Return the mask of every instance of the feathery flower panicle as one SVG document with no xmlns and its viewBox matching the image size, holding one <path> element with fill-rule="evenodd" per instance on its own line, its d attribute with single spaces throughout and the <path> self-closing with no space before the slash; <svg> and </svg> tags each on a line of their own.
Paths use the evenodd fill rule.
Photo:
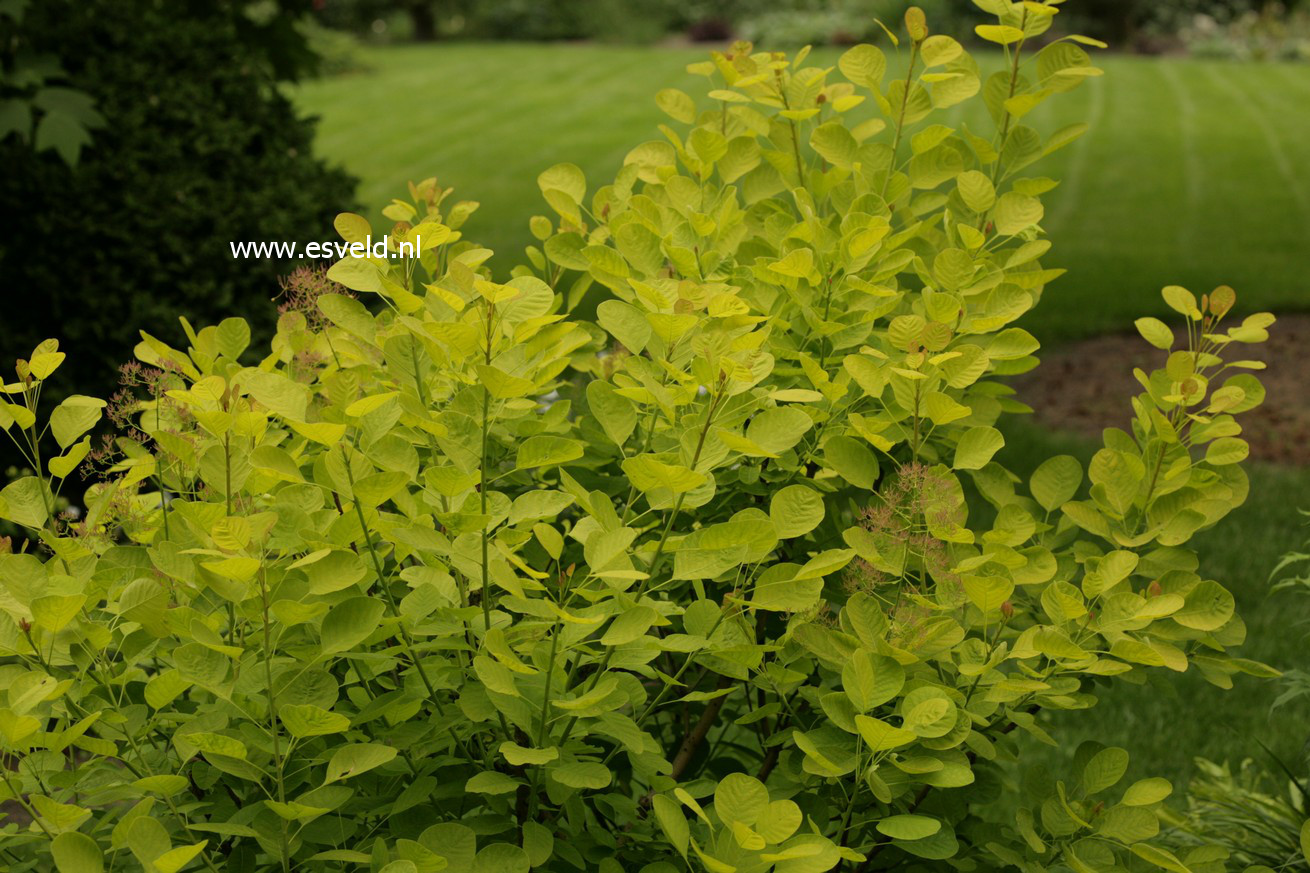
<svg viewBox="0 0 1310 873">
<path fill-rule="evenodd" d="M 826 600 L 821 602 L 815 608 L 813 621 L 822 626 L 836 630 L 840 630 L 840 617 L 837 612 L 832 609 L 830 604 Z"/>
<path fill-rule="evenodd" d="M 621 371 L 623 361 L 631 356 L 631 352 L 620 344 L 615 343 L 607 352 L 599 356 L 599 361 L 602 378 L 607 381 L 611 380 L 615 373 Z"/>
<path fill-rule="evenodd" d="M 296 381 L 302 382 L 307 384 L 312 383 L 318 370 L 328 359 L 325 355 L 310 349 L 305 349 L 294 353 L 289 369 L 291 377 Z"/>
<path fill-rule="evenodd" d="M 319 298 L 330 293 L 355 298 L 354 294 L 327 277 L 327 270 L 323 268 L 301 266 L 279 280 L 282 291 L 281 297 L 283 301 L 278 308 L 279 313 L 298 312 L 305 318 L 307 327 L 313 331 L 320 331 L 328 322 L 317 304 Z"/>
<path fill-rule="evenodd" d="M 897 647 L 912 651 L 924 643 L 928 636 L 929 620 L 936 616 L 936 610 L 917 591 L 911 590 L 910 596 L 902 597 L 891 612 L 888 642 Z"/>
<path fill-rule="evenodd" d="M 106 408 L 106 416 L 127 438 L 145 446 L 150 440 L 142 430 L 138 416 L 153 409 L 156 413 L 166 412 L 173 417 L 186 416 L 187 412 L 170 398 L 167 393 L 170 389 L 184 386 L 181 368 L 176 362 L 164 358 L 158 367 L 149 367 L 135 361 L 127 362 L 119 367 L 119 379 L 120 389 L 113 394 Z M 142 400 L 135 389 L 144 388 L 149 400 Z"/>
<path fill-rule="evenodd" d="M 113 435 L 105 434 L 100 437 L 100 446 L 91 450 L 88 455 L 87 459 L 90 464 L 98 468 L 106 469 L 114 464 L 117 459 L 121 454 Z"/>
<path fill-rule="evenodd" d="M 866 592 L 893 584 L 897 579 L 879 569 L 864 559 L 858 557 L 850 566 L 843 579 L 843 586 L 848 595 L 861 591 Z"/>
<path fill-rule="evenodd" d="M 947 478 L 921 462 L 904 465 L 879 496 L 881 501 L 861 509 L 860 525 L 873 536 L 874 544 L 881 554 L 895 554 L 902 551 L 916 560 L 927 578 L 937 584 L 936 594 L 952 601 L 960 595 L 960 579 L 949 570 L 953 563 L 948 543 L 936 537 L 932 531 L 957 525 L 957 496 Z M 860 560 L 847 572 L 846 583 L 848 591 L 862 590 L 867 591 L 906 581 Z"/>
</svg>

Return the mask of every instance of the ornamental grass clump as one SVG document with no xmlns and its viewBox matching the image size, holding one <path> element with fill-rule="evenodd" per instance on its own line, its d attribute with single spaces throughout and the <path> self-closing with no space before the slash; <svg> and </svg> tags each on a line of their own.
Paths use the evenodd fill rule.
<svg viewBox="0 0 1310 873">
<path fill-rule="evenodd" d="M 1076 37 L 1024 51 L 1051 24 L 1057 5 L 986 0 L 981 37 L 1006 47 L 1005 69 L 986 76 L 956 39 L 931 33 L 917 8 L 907 14 L 892 74 L 882 49 L 856 45 L 831 69 L 740 44 L 691 69 L 707 78 L 708 100 L 667 89 L 656 98 L 675 125 L 630 152 L 615 179 L 592 192 L 578 167 L 559 164 L 538 179 L 551 215 L 531 222 L 538 243 L 506 282 L 493 281 L 484 250 L 456 229 L 472 209 L 430 179 L 387 207 L 388 229 L 346 213 L 335 224 L 344 241 L 422 239 L 420 258 L 345 258 L 322 277 L 300 276 L 269 349 L 253 350 L 241 318 L 194 330 L 184 351 L 143 333 L 134 399 L 114 404 L 125 423 L 78 519 L 51 518 L 54 494 L 86 459 L 103 403 L 75 396 L 44 413 L 40 386 L 65 357 L 52 340 L 19 364 L 0 418 L 39 471 L 0 492 L 0 515 L 27 529 L 31 545 L 0 558 L 0 726 L 7 797 L 25 812 L 0 831 L 0 851 L 14 870 L 527 871 L 814 873 L 830 870 L 1118 869 L 1129 857 L 1177 872 L 1189 862 L 1152 843 L 1169 783 L 1153 778 L 1122 787 L 1127 753 L 1086 743 L 1058 782 L 1023 768 L 1031 742 L 1055 743 L 1043 713 L 1093 707 L 1103 686 L 1153 670 L 1198 670 L 1216 685 L 1268 669 L 1230 654 L 1245 636 L 1228 591 L 1206 576 L 1189 544 L 1247 497 L 1239 416 L 1264 396 L 1241 347 L 1266 339 L 1267 314 L 1232 322 L 1233 292 L 1164 291 L 1186 335 L 1152 318 L 1137 322 L 1162 367 L 1140 373 L 1129 429 L 1110 429 L 1090 464 L 1053 456 L 1023 480 L 1000 465 L 1002 414 L 1026 412 L 1003 379 L 1036 366 L 1037 341 L 1018 323 L 1060 271 L 1043 268 L 1042 196 L 1057 184 L 1026 170 L 1086 127 L 1043 133 L 1026 123 L 1031 110 L 1099 73 Z M 996 127 L 988 133 L 933 121 L 968 99 L 982 99 Z M 593 322 L 577 316 L 582 299 L 600 299 Z"/>
</svg>

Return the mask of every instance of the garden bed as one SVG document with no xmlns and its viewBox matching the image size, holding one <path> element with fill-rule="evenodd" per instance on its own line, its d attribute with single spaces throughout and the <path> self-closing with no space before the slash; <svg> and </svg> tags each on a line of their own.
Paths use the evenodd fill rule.
<svg viewBox="0 0 1310 873">
<path fill-rule="evenodd" d="M 1070 431 L 1099 439 L 1104 427 L 1127 427 L 1131 410 L 1123 398 L 1141 390 L 1133 375 L 1134 367 L 1148 371 L 1161 365 L 1167 354 L 1150 346 L 1133 332 L 1095 337 L 1042 354 L 1041 366 L 1014 381 L 1020 400 L 1034 408 L 1037 423 L 1056 430 Z M 1269 367 L 1259 375 L 1267 391 L 1266 402 L 1249 413 L 1242 427 L 1253 459 L 1292 465 L 1310 465 L 1310 389 L 1301 352 L 1310 342 L 1310 315 L 1298 314 L 1281 317 L 1270 330 L 1270 339 L 1261 352 Z"/>
</svg>

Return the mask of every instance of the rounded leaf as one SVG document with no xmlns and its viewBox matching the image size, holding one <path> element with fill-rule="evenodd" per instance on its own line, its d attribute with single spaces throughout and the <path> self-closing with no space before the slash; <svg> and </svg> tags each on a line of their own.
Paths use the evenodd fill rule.
<svg viewBox="0 0 1310 873">
<path fill-rule="evenodd" d="M 810 532 L 822 522 L 825 513 L 823 500 L 820 494 L 807 486 L 799 485 L 791 485 L 776 493 L 770 502 L 770 516 L 774 523 L 778 536 L 783 539 L 798 537 Z"/>
<path fill-rule="evenodd" d="M 364 243 L 371 234 L 371 226 L 368 220 L 358 214 L 346 212 L 338 214 L 333 222 L 334 227 L 343 240 L 352 243 Z"/>
<path fill-rule="evenodd" d="M 1173 331 L 1162 321 L 1158 319 L 1148 317 L 1136 319 L 1135 324 L 1139 333 L 1149 343 L 1158 349 L 1167 350 L 1171 348 L 1174 341 Z"/>
<path fill-rule="evenodd" d="M 985 426 L 975 426 L 966 431 L 961 437 L 956 449 L 952 466 L 958 470 L 974 470 L 983 468 L 1005 444 L 1004 437 L 996 428 Z"/>
<path fill-rule="evenodd" d="M 904 728 L 913 732 L 920 738 L 934 738 L 943 736 L 955 728 L 957 708 L 955 702 L 940 689 L 930 686 L 918 688 L 906 695 L 901 704 Z"/>
<path fill-rule="evenodd" d="M 849 49 L 840 57 L 838 65 L 841 72 L 850 82 L 872 90 L 878 90 L 886 68 L 886 58 L 881 50 L 869 44 L 860 44 Z"/>
<path fill-rule="evenodd" d="M 473 863 L 472 873 L 527 873 L 530 869 L 530 859 L 522 847 L 505 843 L 494 843 L 485 847 L 478 852 Z"/>
<path fill-rule="evenodd" d="M 876 457 L 864 442 L 849 436 L 835 436 L 827 440 L 824 445 L 824 458 L 826 465 L 856 487 L 862 489 L 871 489 L 877 480 L 879 473 L 879 465 Z"/>
<path fill-rule="evenodd" d="M 924 815 L 904 814 L 891 816 L 883 819 L 877 823 L 876 828 L 879 832 L 894 839 L 907 840 L 923 839 L 936 833 L 941 829 L 941 821 Z"/>
<path fill-rule="evenodd" d="M 658 92 L 656 96 L 656 103 L 659 108 L 675 120 L 689 125 L 696 120 L 696 108 L 693 99 L 684 92 L 678 89 L 668 88 Z"/>
<path fill-rule="evenodd" d="M 1199 320 L 1202 316 L 1195 295 L 1181 286 L 1172 285 L 1162 288 L 1162 296 L 1166 304 L 1176 311 L 1193 319 Z"/>
<path fill-rule="evenodd" d="M 866 648 L 856 650 L 842 667 L 842 687 L 857 712 L 863 713 L 890 700 L 901 690 L 905 680 L 904 668 L 893 658 L 874 654 Z"/>
<path fill-rule="evenodd" d="M 387 763 L 397 756 L 397 750 L 389 746 L 372 743 L 362 743 L 344 746 L 338 749 L 329 761 L 325 784 L 349 778 Z"/>
<path fill-rule="evenodd" d="M 1037 198 L 1011 191 L 1001 196 L 995 206 L 994 220 L 996 232 L 1003 235 L 1013 235 L 1021 232 L 1041 221 L 1044 215 L 1044 207 Z"/>
<path fill-rule="evenodd" d="M 760 781 L 743 773 L 735 773 L 727 775 L 719 782 L 714 794 L 714 808 L 723 823 L 739 822 L 748 826 L 754 826 L 765 811 L 769 803 L 768 791 Z"/>
<path fill-rule="evenodd" d="M 581 204 L 586 192 L 586 180 L 583 171 L 577 166 L 571 163 L 560 163 L 542 172 L 538 178 L 539 187 L 544 192 L 552 190 L 562 192 L 576 204 Z"/>
<path fill-rule="evenodd" d="M 1129 806 L 1146 806 L 1162 801 L 1172 793 L 1173 789 L 1169 781 L 1158 777 L 1142 779 L 1130 786 L 1125 792 L 1121 802 Z"/>
<path fill-rule="evenodd" d="M 362 642 L 378 629 L 386 606 L 379 600 L 361 596 L 351 598 L 331 608 L 323 620 L 321 628 L 321 639 L 322 651 L 329 654 L 348 651 Z"/>
<path fill-rule="evenodd" d="M 983 39 L 1001 45 L 1009 45 L 1023 39 L 1025 35 L 1023 31 L 1016 27 L 1005 25 L 976 25 L 975 32 Z"/>
<path fill-rule="evenodd" d="M 1055 510 L 1073 498 L 1082 482 L 1083 476 L 1082 464 L 1073 456 L 1061 455 L 1046 459 L 1034 472 L 1030 480 L 1030 491 L 1041 507 L 1049 512 Z"/>
<path fill-rule="evenodd" d="M 1126 771 L 1129 761 L 1129 755 L 1124 749 L 1111 747 L 1102 750 L 1093 755 L 1084 768 L 1082 778 L 1082 784 L 1085 792 L 1090 795 L 1100 792 L 1118 783 Z"/>
<path fill-rule="evenodd" d="M 58 834 L 52 841 L 50 848 L 57 870 L 61 873 L 101 873 L 104 869 L 104 855 L 95 840 L 85 834 L 75 831 Z"/>
<path fill-rule="evenodd" d="M 936 35 L 926 38 L 920 48 L 920 54 L 925 66 L 929 68 L 946 64 L 959 58 L 963 53 L 963 48 L 959 42 L 951 37 L 943 35 Z"/>
<path fill-rule="evenodd" d="M 969 170 L 959 175 L 956 180 L 957 187 L 966 206 L 977 213 L 982 213 L 991 208 L 995 201 L 996 196 L 994 186 L 987 175 L 977 170 Z"/>
<path fill-rule="evenodd" d="M 561 784 L 574 788 L 585 789 L 601 789 L 607 787 L 612 779 L 612 773 L 606 766 L 595 762 L 576 762 L 553 768 L 550 772 L 554 779 Z"/>
<path fill-rule="evenodd" d="M 292 735 L 298 738 L 326 735 L 343 732 L 349 728 L 350 720 L 346 716 L 326 710 L 312 704 L 292 704 L 281 706 L 278 711 L 278 718 Z"/>
<path fill-rule="evenodd" d="M 1201 631 L 1214 631 L 1226 624 L 1233 616 L 1235 605 L 1233 595 L 1219 583 L 1211 580 L 1203 580 L 1186 593 L 1184 606 L 1170 617 L 1185 627 Z"/>
</svg>

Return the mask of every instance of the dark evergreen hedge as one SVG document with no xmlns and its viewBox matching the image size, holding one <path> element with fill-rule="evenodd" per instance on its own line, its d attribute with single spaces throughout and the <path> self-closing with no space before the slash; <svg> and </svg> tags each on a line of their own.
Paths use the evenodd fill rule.
<svg viewBox="0 0 1310 873">
<path fill-rule="evenodd" d="M 5 314 L 0 317 L 0 355 L 6 372 L 43 337 L 55 336 L 74 353 L 58 375 L 84 393 L 111 391 L 117 364 L 130 359 L 140 326 L 182 343 L 179 314 L 202 323 L 231 314 L 249 315 L 252 325 L 271 327 L 278 278 L 289 264 L 232 259 L 228 242 L 247 239 L 306 240 L 329 236 L 332 216 L 352 205 L 354 180 L 312 156 L 313 121 L 301 117 L 276 87 L 295 46 L 272 44 L 227 4 L 117 0 L 111 3 L 48 0 L 29 6 L 22 27 L 29 46 L 56 55 L 77 86 L 93 96 L 107 123 L 73 169 L 49 152 L 38 154 L 12 136 L 0 143 L 0 286 Z"/>
</svg>

